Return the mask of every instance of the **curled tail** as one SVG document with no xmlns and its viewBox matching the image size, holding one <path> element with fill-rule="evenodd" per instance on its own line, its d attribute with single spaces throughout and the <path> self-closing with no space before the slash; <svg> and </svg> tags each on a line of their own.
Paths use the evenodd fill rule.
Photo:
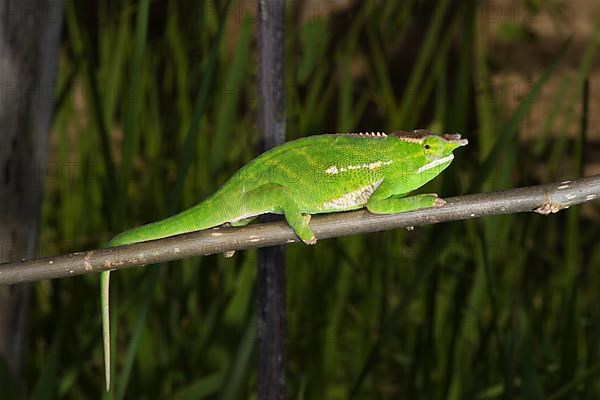
<svg viewBox="0 0 600 400">
<path fill-rule="evenodd" d="M 236 210 L 232 207 L 222 207 L 226 203 L 215 201 L 214 197 L 187 210 L 168 218 L 120 233 L 109 242 L 107 247 L 113 247 L 153 240 L 214 227 L 236 219 Z M 109 296 L 110 271 L 103 271 L 101 275 L 101 296 L 102 330 L 104 353 L 104 367 L 106 391 L 110 390 L 111 364 L 110 333 Z"/>
</svg>

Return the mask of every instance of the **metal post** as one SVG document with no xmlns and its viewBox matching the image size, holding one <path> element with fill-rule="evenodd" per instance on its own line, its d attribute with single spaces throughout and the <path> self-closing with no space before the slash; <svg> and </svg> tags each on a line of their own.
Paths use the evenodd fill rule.
<svg viewBox="0 0 600 400">
<path fill-rule="evenodd" d="M 285 347 L 286 335 L 284 250 L 282 245 L 258 250 L 257 296 L 258 332 L 258 400 L 285 399 Z M 260 87 L 259 126 L 263 136 L 262 151 L 283 143 L 285 138 L 284 49 L 285 0 L 260 0 L 258 12 L 259 73 Z"/>
</svg>

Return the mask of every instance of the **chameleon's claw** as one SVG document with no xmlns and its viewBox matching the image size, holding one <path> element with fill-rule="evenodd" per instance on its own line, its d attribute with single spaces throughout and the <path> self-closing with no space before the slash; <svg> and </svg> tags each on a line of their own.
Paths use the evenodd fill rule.
<svg viewBox="0 0 600 400">
<path fill-rule="evenodd" d="M 232 251 L 227 251 L 223 252 L 223 256 L 226 258 L 231 258 L 235 254 L 235 250 L 230 250 Z"/>
<path fill-rule="evenodd" d="M 304 229 L 303 229 L 298 232 L 300 238 L 305 244 L 310 245 L 315 245 L 317 241 L 316 237 L 312 231 L 308 226 L 311 219 L 311 215 L 309 214 L 303 214 L 303 221 Z M 311 239 L 305 239 L 301 237 L 303 236 L 308 236 L 309 234 L 311 235 Z"/>
<path fill-rule="evenodd" d="M 317 240 L 315 236 L 312 237 L 314 238 L 307 240 L 303 240 L 304 243 L 308 245 L 315 245 L 317 242 Z"/>
<path fill-rule="evenodd" d="M 442 198 L 438 198 L 435 200 L 434 207 L 439 207 L 443 206 L 448 203 L 443 199 Z"/>
<path fill-rule="evenodd" d="M 546 202 L 545 204 L 533 210 L 535 212 L 542 215 L 548 215 L 552 213 L 556 213 L 565 208 L 566 208 L 564 205 L 550 202 Z"/>
</svg>

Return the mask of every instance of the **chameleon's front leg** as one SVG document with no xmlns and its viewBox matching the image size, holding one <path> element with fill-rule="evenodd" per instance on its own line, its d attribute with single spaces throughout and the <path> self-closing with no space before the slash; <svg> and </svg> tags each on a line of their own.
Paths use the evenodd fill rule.
<svg viewBox="0 0 600 400">
<path fill-rule="evenodd" d="M 436 194 L 421 194 L 407 197 L 403 197 L 406 193 L 394 193 L 394 188 L 384 182 L 370 197 L 366 206 L 370 212 L 378 214 L 392 214 L 417 210 L 423 208 L 438 207 L 444 205 L 445 201 Z"/>
</svg>

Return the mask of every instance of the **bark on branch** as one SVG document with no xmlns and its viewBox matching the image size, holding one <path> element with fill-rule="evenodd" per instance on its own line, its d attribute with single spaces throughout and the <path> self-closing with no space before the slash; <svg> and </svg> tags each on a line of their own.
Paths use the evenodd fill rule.
<svg viewBox="0 0 600 400">
<path fill-rule="evenodd" d="M 73 276 L 109 270 L 115 270 L 197 256 L 298 242 L 299 240 L 284 221 L 252 225 L 239 228 L 220 227 L 158 240 L 119 247 L 94 250 L 0 265 L 0 284 L 10 284 Z M 365 210 L 316 216 L 311 221 L 311 226 L 319 240 L 349 235 L 496 215 L 536 211 L 542 213 L 553 213 L 567 207 L 589 201 L 600 199 L 600 174 L 571 181 L 449 198 L 443 207 L 426 209 L 391 215 L 375 215 Z"/>
</svg>

